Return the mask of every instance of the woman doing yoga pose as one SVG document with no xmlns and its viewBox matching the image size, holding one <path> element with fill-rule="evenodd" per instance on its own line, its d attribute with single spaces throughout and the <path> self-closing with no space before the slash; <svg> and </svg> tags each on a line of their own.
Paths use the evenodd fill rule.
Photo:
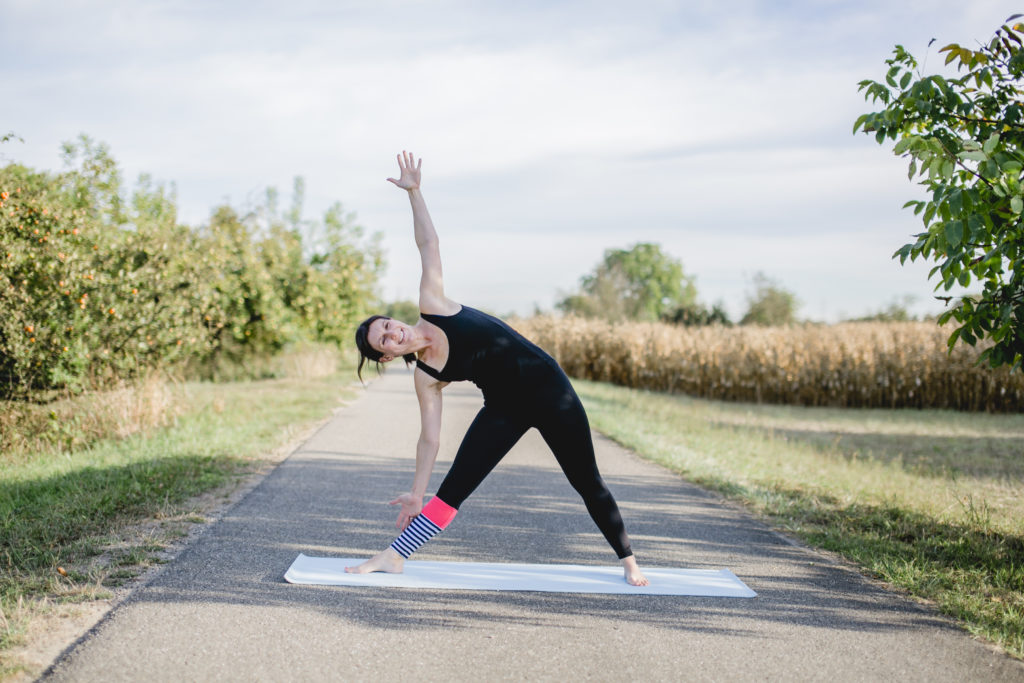
<svg viewBox="0 0 1024 683">
<path fill-rule="evenodd" d="M 405 558 L 449 524 L 460 506 L 529 428 L 538 429 L 593 519 L 622 562 L 626 582 L 635 585 L 648 585 L 633 556 L 618 506 L 598 472 L 588 421 L 581 403 L 563 371 L 551 357 L 500 320 L 445 297 L 438 239 L 419 188 L 422 163 L 404 151 L 398 158 L 401 178 L 388 180 L 408 192 L 412 207 L 415 239 L 423 263 L 419 296 L 420 319 L 414 326 L 383 316 L 371 316 L 356 330 L 360 373 L 365 360 L 387 362 L 400 357 L 415 364 L 414 383 L 421 413 L 421 430 L 416 451 L 416 466 L 412 489 L 390 502 L 402 506 L 396 523 L 401 533 L 388 549 L 346 572 L 402 572 Z M 441 422 L 442 390 L 450 381 L 471 380 L 483 390 L 484 404 L 462 441 L 450 469 L 434 497 L 424 507 L 423 500 L 438 451 Z"/>
</svg>

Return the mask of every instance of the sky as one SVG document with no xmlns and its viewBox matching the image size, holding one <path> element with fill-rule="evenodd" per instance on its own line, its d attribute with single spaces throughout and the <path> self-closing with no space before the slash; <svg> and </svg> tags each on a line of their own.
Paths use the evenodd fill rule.
<svg viewBox="0 0 1024 683">
<path fill-rule="evenodd" d="M 881 79 L 894 44 L 904 44 L 931 73 L 942 69 L 939 46 L 986 40 L 1017 7 L 992 0 L 874 0 L 592 1 L 348 0 L 275 2 L 0 0 L 0 133 L 13 132 L 23 139 L 0 146 L 0 161 L 59 171 L 61 143 L 84 133 L 110 146 L 130 188 L 140 173 L 176 186 L 180 221 L 198 227 L 224 202 L 243 208 L 260 202 L 267 187 L 277 187 L 286 206 L 296 175 L 306 179 L 306 217 L 315 217 L 339 200 L 368 233 L 381 232 L 388 265 L 379 287 L 384 300 L 415 299 L 420 272 L 407 198 L 384 179 L 397 174 L 396 153 L 405 149 L 423 158 L 423 191 L 440 237 L 447 295 L 457 301 L 503 314 L 549 310 L 600 262 L 605 250 L 655 241 L 695 278 L 699 299 L 741 317 L 758 271 L 796 295 L 802 318 L 829 321 L 870 314 L 909 297 L 917 315 L 938 311 L 924 262 L 902 266 L 890 258 L 922 225 L 903 204 L 924 192 L 906 178 L 906 162 L 851 128 L 858 115 L 873 109 L 856 89 L 860 79 Z"/>
</svg>

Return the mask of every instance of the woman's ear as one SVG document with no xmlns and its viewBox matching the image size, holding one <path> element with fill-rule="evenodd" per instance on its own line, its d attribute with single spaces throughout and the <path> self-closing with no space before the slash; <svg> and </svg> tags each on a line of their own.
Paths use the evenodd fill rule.
<svg viewBox="0 0 1024 683">
<path fill-rule="evenodd" d="M 395 356 L 385 354 L 380 357 L 379 361 L 382 362 L 389 362 L 393 360 Z"/>
</svg>

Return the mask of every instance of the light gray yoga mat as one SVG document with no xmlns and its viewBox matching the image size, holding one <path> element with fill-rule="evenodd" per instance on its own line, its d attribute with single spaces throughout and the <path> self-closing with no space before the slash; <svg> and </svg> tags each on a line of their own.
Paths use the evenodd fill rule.
<svg viewBox="0 0 1024 683">
<path fill-rule="evenodd" d="M 328 558 L 310 557 L 300 554 L 285 574 L 285 580 L 294 584 L 445 589 L 663 595 L 718 597 L 756 597 L 756 593 L 750 589 L 728 569 L 715 570 L 652 568 L 641 568 L 652 584 L 645 587 L 630 586 L 624 581 L 622 568 L 617 566 L 601 566 L 412 561 L 407 561 L 401 574 L 378 573 L 349 574 L 344 571 L 346 566 L 356 566 L 367 558 Z"/>
</svg>

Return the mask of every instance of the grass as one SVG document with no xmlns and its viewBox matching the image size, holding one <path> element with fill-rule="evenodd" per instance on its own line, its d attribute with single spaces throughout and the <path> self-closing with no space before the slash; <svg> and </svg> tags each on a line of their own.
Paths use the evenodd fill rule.
<svg viewBox="0 0 1024 683">
<path fill-rule="evenodd" d="M 124 438 L 105 438 L 71 451 L 57 447 L 39 452 L 12 451 L 0 455 L 0 678 L 17 672 L 20 663 L 3 656 L 22 641 L 32 619 L 43 616 L 55 604 L 94 599 L 109 594 L 108 589 L 134 576 L 159 559 L 158 554 L 187 523 L 204 520 L 187 502 L 195 496 L 224 486 L 259 468 L 270 453 L 325 416 L 348 394 L 349 374 L 324 378 L 282 379 L 221 384 L 195 383 L 172 385 L 168 406 L 176 415 L 171 425 L 144 430 Z M 136 528 L 145 521 L 150 527 Z"/>
<path fill-rule="evenodd" d="M 1024 415 L 971 414 L 932 410 L 836 409 L 728 403 L 661 394 L 584 381 L 574 381 L 595 428 L 643 456 L 746 505 L 809 544 L 835 552 L 855 562 L 869 574 L 937 606 L 939 610 L 960 620 L 970 632 L 988 639 L 1018 658 L 1024 658 Z"/>
</svg>

